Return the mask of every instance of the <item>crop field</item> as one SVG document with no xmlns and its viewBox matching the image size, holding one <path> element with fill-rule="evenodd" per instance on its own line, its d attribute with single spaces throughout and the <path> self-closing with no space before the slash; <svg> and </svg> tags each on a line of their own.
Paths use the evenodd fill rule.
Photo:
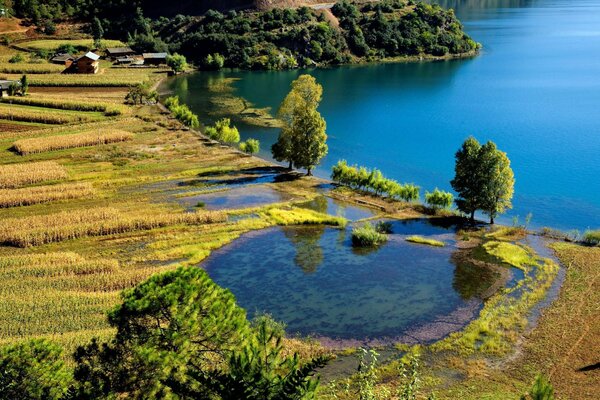
<svg viewBox="0 0 600 400">
<path fill-rule="evenodd" d="M 130 117 L 117 117 L 100 121 L 70 125 L 22 125 L 24 129 L 0 131 L 0 140 L 5 139 L 10 139 L 31 137 L 38 136 L 53 136 L 79 133 L 92 130 L 93 129 L 100 130 L 104 130 L 111 129 L 115 130 L 126 125 L 131 124 L 138 119 Z"/>
<path fill-rule="evenodd" d="M 60 73 L 66 69 L 64 65 L 53 64 L 45 62 L 41 63 L 19 63 L 13 64 L 0 62 L 0 73 L 7 74 L 45 74 Z"/>
<path fill-rule="evenodd" d="M 134 135 L 130 132 L 114 130 L 115 131 L 105 131 L 99 130 L 67 135 L 50 136 L 46 137 L 23 139 L 14 142 L 13 147 L 19 154 L 24 155 L 65 149 L 100 145 L 121 142 L 134 139 Z"/>
<path fill-rule="evenodd" d="M 22 105 L 64 110 L 92 112 L 101 112 L 113 115 L 121 115 L 127 108 L 124 106 L 120 106 L 112 103 L 94 102 L 86 102 L 74 100 L 64 100 L 56 98 L 46 98 L 39 96 L 29 96 L 25 97 L 14 97 L 2 98 L 0 101 L 3 103 L 7 103 L 15 105 Z"/>
<path fill-rule="evenodd" d="M 227 219 L 226 213 L 218 212 L 199 211 L 194 213 L 132 214 L 125 214 L 114 208 L 100 207 L 98 208 L 77 210 L 44 215 L 37 215 L 25 217 L 9 218 L 0 221 L 0 243 L 20 247 L 33 246 L 90 236 L 103 236 L 141 230 L 148 230 L 178 224 L 196 225 L 223 222 Z"/>
<path fill-rule="evenodd" d="M 45 39 L 43 40 L 36 40 L 18 43 L 20 47 L 22 47 L 34 50 L 44 50 L 53 51 L 62 45 L 71 45 L 77 48 L 94 49 L 93 39 L 59 39 L 51 40 Z M 118 40 L 102 40 L 102 45 L 106 47 L 122 47 L 126 45 Z"/>
<path fill-rule="evenodd" d="M 14 104 L 0 103 L 0 119 L 12 121 L 33 122 L 47 124 L 63 124 L 81 122 L 87 122 L 96 119 L 101 119 L 104 113 L 83 113 L 38 107 L 23 106 Z"/>
<path fill-rule="evenodd" d="M 90 183 L 67 183 L 65 184 L 50 185 L 16 189 L 0 189 L 0 207 L 10 207 L 23 206 L 60 200 L 74 199 L 91 196 L 95 193 Z"/>
<path fill-rule="evenodd" d="M 40 162 L 34 162 L 4 165 L 0 165 L 0 188 L 16 188 L 27 185 L 42 182 L 58 180 L 64 179 L 68 177 L 66 169 L 57 163 L 52 161 L 44 161 Z"/>
</svg>

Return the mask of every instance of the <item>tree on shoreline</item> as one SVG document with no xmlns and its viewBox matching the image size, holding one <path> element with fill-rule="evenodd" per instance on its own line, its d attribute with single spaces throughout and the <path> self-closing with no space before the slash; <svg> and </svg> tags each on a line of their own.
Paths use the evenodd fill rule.
<svg viewBox="0 0 600 400">
<path fill-rule="evenodd" d="M 322 96 L 322 86 L 316 82 L 315 78 L 305 74 L 296 79 L 291 85 L 291 90 L 281 104 L 278 114 L 279 119 L 283 122 L 283 127 L 277 141 L 271 148 L 273 156 L 277 161 L 289 163 L 289 168 L 295 167 L 307 169 L 307 175 L 312 175 L 312 170 L 327 153 L 328 149 L 326 142 L 326 125 L 325 121 L 317 110 Z"/>
<path fill-rule="evenodd" d="M 496 216 L 513 207 L 511 202 L 514 191 L 514 174 L 510 166 L 510 161 L 505 153 L 497 149 L 495 143 L 489 141 L 482 146 L 475 138 L 469 137 L 463 144 L 456 154 L 455 177 L 451 182 L 453 189 L 458 193 L 458 197 L 455 201 L 459 210 L 469 215 L 473 223 L 476 210 L 481 210 L 490 217 L 490 224 L 493 224 Z"/>
</svg>

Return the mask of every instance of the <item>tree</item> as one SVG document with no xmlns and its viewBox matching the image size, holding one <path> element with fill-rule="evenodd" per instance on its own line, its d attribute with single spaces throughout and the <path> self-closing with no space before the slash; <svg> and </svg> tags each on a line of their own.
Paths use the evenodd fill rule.
<svg viewBox="0 0 600 400">
<path fill-rule="evenodd" d="M 511 202 L 514 192 L 514 174 L 510 166 L 510 161 L 505 153 L 499 150 L 493 142 L 490 141 L 481 147 L 479 157 L 479 168 L 481 172 L 482 183 L 481 185 L 480 206 L 484 213 L 490 217 L 490 223 L 494 224 L 494 217 L 513 207 Z"/>
<path fill-rule="evenodd" d="M 175 54 L 167 56 L 166 61 L 167 65 L 176 73 L 180 73 L 185 71 L 187 69 L 188 65 L 185 56 L 175 53 Z"/>
<path fill-rule="evenodd" d="M 259 152 L 260 148 L 260 142 L 256 139 L 249 138 L 244 142 L 240 144 L 240 149 L 244 152 L 248 154 L 254 154 Z"/>
<path fill-rule="evenodd" d="M 146 281 L 122 293 L 123 303 L 109 313 L 109 324 L 116 329 L 116 336 L 110 342 L 101 344 L 96 340 L 76 351 L 75 358 L 77 362 L 75 377 L 79 383 L 78 390 L 80 398 L 103 399 L 111 395 L 127 394 L 127 398 L 208 398 L 207 387 L 208 375 L 224 369 L 233 351 L 242 347 L 253 336 L 244 310 L 237 306 L 233 294 L 215 284 L 202 269 L 194 267 L 181 267 L 175 270 L 152 276 Z"/>
<path fill-rule="evenodd" d="M 325 132 L 326 124 L 317 109 L 322 96 L 322 86 L 316 82 L 315 78 L 309 75 L 302 75 L 291 84 L 291 89 L 279 108 L 278 115 L 283 124 L 277 143 L 273 145 L 272 152 L 275 159 L 279 161 L 289 161 L 290 167 L 307 168 L 307 175 L 311 175 L 313 169 L 327 153 L 328 149 L 326 143 L 327 136 Z"/>
<path fill-rule="evenodd" d="M 223 118 L 215 123 L 213 127 L 206 127 L 205 134 L 214 140 L 217 140 L 225 143 L 229 143 L 231 144 L 240 142 L 240 137 L 238 129 L 234 126 L 231 126 L 231 122 L 229 118 Z"/>
<path fill-rule="evenodd" d="M 128 103 L 132 103 L 133 105 L 140 104 L 144 104 L 144 102 L 156 102 L 158 98 L 158 93 L 152 89 L 148 83 L 139 83 L 131 88 L 128 93 L 125 99 Z"/>
<path fill-rule="evenodd" d="M 455 201 L 459 210 L 470 215 L 471 221 L 474 221 L 474 215 L 480 204 L 479 196 L 481 189 L 481 178 L 478 173 L 478 158 L 481 145 L 472 135 L 462 145 L 455 155 L 455 178 L 450 182 L 452 187 L 457 192 L 458 197 Z"/>
<path fill-rule="evenodd" d="M 21 83 L 21 93 L 22 95 L 26 95 L 28 91 L 28 85 L 29 87 L 27 75 L 23 75 L 20 81 Z"/>
<path fill-rule="evenodd" d="M 453 197 L 452 193 L 442 191 L 437 188 L 432 192 L 427 192 L 425 195 L 425 200 L 428 205 L 435 210 L 440 209 L 446 209 L 450 208 L 453 202 Z"/>
<path fill-rule="evenodd" d="M 91 28 L 92 36 L 94 40 L 94 47 L 99 48 L 101 44 L 101 40 L 104 36 L 104 30 L 100 21 L 97 17 L 94 17 L 91 24 Z"/>
<path fill-rule="evenodd" d="M 0 400 L 7 400 L 46 399 L 51 400 L 64 398 L 72 379 L 69 369 L 65 366 L 62 356 L 62 348 L 44 339 L 34 339 L 29 341 L 7 346 L 0 349 Z"/>
</svg>

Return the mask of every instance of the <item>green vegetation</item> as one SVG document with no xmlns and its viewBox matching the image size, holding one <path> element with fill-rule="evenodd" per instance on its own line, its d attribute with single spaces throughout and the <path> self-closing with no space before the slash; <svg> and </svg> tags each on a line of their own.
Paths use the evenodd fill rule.
<svg viewBox="0 0 600 400">
<path fill-rule="evenodd" d="M 510 165 L 510 161 L 505 153 L 497 149 L 495 144 L 489 141 L 482 146 L 475 138 L 469 137 L 463 144 L 456 154 L 455 177 L 451 182 L 453 189 L 458 193 L 459 197 L 456 201 L 457 206 L 460 211 L 470 215 L 472 222 L 476 210 L 480 209 L 490 217 L 490 223 L 494 224 L 494 218 L 508 209 L 512 208 L 512 200 L 514 189 L 514 175 Z"/>
<path fill-rule="evenodd" d="M 4 400 L 27 399 L 36 399 L 59 400 L 65 398 L 71 379 L 71 373 L 65 365 L 62 356 L 62 350 L 59 346 L 42 339 L 32 339 L 32 340 L 0 348 L 0 399 Z"/>
<path fill-rule="evenodd" d="M 599 245 L 600 243 L 600 230 L 589 230 L 584 233 L 582 241 L 587 244 L 592 245 Z"/>
<path fill-rule="evenodd" d="M 180 73 L 185 71 L 188 67 L 187 61 L 185 57 L 185 56 L 176 53 L 172 55 L 168 55 L 166 61 L 167 65 L 176 73 Z"/>
<path fill-rule="evenodd" d="M 331 177 L 333 181 L 340 184 L 349 186 L 355 189 L 372 191 L 377 196 L 387 195 L 390 199 L 400 199 L 409 202 L 418 200 L 420 188 L 412 184 L 400 184 L 396 181 L 391 179 L 385 178 L 379 169 L 375 169 L 369 170 L 364 167 L 353 166 L 349 166 L 345 160 L 340 160 L 332 169 Z"/>
<path fill-rule="evenodd" d="M 172 50 L 181 52 L 207 68 L 215 69 L 221 66 L 249 69 L 285 69 L 302 67 L 420 56 L 443 57 L 473 54 L 479 46 L 463 32 L 462 27 L 452 11 L 447 11 L 436 5 L 399 0 L 385 0 L 380 2 L 361 4 L 345 1 L 337 3 L 331 10 L 325 13 L 305 7 L 281 9 L 277 8 L 262 12 L 231 12 L 224 14 L 214 11 L 208 11 L 198 23 L 191 24 L 191 20 L 180 16 L 170 19 L 166 18 L 153 22 L 153 28 L 167 43 Z M 217 61 L 217 55 L 223 56 L 223 62 Z"/>
<path fill-rule="evenodd" d="M 204 133 L 213 140 L 217 140 L 224 143 L 233 144 L 240 142 L 240 135 L 238 130 L 235 126 L 231 126 L 231 122 L 229 118 L 224 118 L 214 123 L 214 126 L 210 126 L 206 128 Z"/>
<path fill-rule="evenodd" d="M 385 233 L 380 232 L 370 223 L 366 223 L 353 229 L 351 235 L 351 239 L 353 247 L 367 247 L 376 246 L 384 243 L 387 241 L 387 237 Z"/>
<path fill-rule="evenodd" d="M 248 154 L 255 154 L 259 152 L 260 150 L 260 143 L 257 139 L 249 138 L 244 142 L 240 144 L 240 150 Z"/>
<path fill-rule="evenodd" d="M 435 210 L 445 209 L 449 209 L 453 203 L 454 197 L 451 193 L 439 190 L 437 187 L 433 192 L 426 192 L 425 197 L 425 201 L 428 206 Z"/>
<path fill-rule="evenodd" d="M 421 236 L 415 235 L 406 238 L 406 241 L 419 244 L 423 244 L 438 247 L 444 247 L 445 243 L 444 242 L 432 239 L 425 238 Z"/>
<path fill-rule="evenodd" d="M 317 109 L 322 97 L 322 86 L 316 82 L 315 78 L 309 75 L 302 75 L 291 83 L 291 90 L 281 104 L 278 115 L 283 122 L 283 126 L 277 141 L 271 148 L 273 156 L 277 161 L 285 161 L 289 163 L 289 168 L 306 168 L 308 177 L 312 174 L 312 170 L 327 153 L 328 149 L 326 142 L 327 136 L 325 132 L 326 124 Z"/>
<path fill-rule="evenodd" d="M 165 99 L 164 105 L 173 113 L 174 117 L 178 120 L 184 125 L 189 127 L 193 129 L 199 128 L 200 124 L 198 117 L 191 111 L 187 105 L 179 103 L 179 99 L 176 95 Z"/>
<path fill-rule="evenodd" d="M 552 386 L 546 377 L 540 374 L 536 378 L 534 383 L 528 395 L 522 396 L 520 400 L 554 400 L 554 390 Z"/>
</svg>

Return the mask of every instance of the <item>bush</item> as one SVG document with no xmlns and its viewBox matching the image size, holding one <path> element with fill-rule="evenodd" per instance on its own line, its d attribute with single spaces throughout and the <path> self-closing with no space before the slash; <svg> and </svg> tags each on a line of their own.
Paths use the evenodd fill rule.
<svg viewBox="0 0 600 400">
<path fill-rule="evenodd" d="M 175 54 L 167 56 L 166 61 L 167 65 L 175 72 L 178 73 L 183 72 L 187 69 L 188 65 L 185 56 L 175 53 Z"/>
<path fill-rule="evenodd" d="M 357 247 L 363 247 L 376 246 L 386 242 L 388 237 L 385 234 L 378 232 L 376 228 L 370 223 L 363 224 L 365 225 L 357 227 L 352 230 L 351 238 L 352 242 L 352 246 Z"/>
<path fill-rule="evenodd" d="M 20 63 L 24 61 L 24 58 L 22 54 L 21 53 L 17 53 L 9 59 L 9 63 Z"/>
<path fill-rule="evenodd" d="M 208 136 L 212 139 L 231 144 L 240 142 L 240 137 L 238 129 L 234 126 L 231 126 L 231 122 L 229 118 L 223 118 L 215 123 L 214 126 L 210 126 L 206 128 L 205 133 Z"/>
<path fill-rule="evenodd" d="M 592 245 L 600 245 L 600 230 L 594 230 L 596 231 L 589 230 L 584 233 L 582 241 L 587 244 Z"/>
<path fill-rule="evenodd" d="M 176 119 L 180 121 L 184 125 L 194 129 L 199 127 L 200 125 L 198 117 L 191 111 L 187 105 L 181 104 L 179 103 L 179 99 L 176 95 L 168 98 L 164 101 L 164 105 L 171 111 Z"/>
<path fill-rule="evenodd" d="M 244 152 L 250 154 L 254 154 L 259 152 L 260 148 L 260 142 L 256 139 L 249 138 L 244 142 L 240 144 L 240 149 Z"/>
</svg>

